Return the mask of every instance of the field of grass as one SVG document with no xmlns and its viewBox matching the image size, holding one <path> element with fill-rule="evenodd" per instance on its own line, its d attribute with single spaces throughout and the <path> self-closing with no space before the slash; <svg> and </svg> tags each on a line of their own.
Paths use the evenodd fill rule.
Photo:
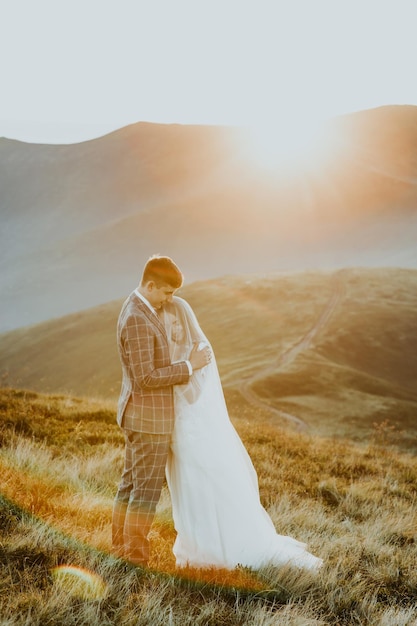
<svg viewBox="0 0 417 626">
<path fill-rule="evenodd" d="M 111 510 L 123 457 L 122 437 L 115 423 L 115 402 L 3 388 L 0 392 L 0 466 L 1 482 L 0 517 L 0 625 L 11 626 L 24 624 L 38 626 L 107 625 L 111 624 L 201 626 L 343 625 L 360 624 L 410 626 L 417 624 L 417 529 L 416 524 L 417 460 L 414 456 L 396 451 L 376 428 L 372 442 L 365 445 L 278 428 L 263 419 L 262 410 L 251 420 L 231 401 L 230 413 L 258 471 L 261 498 L 278 531 L 308 542 L 311 551 L 325 559 L 325 566 L 317 577 L 287 568 L 254 571 L 192 570 L 176 571 L 171 550 L 175 535 L 167 489 L 163 494 L 152 531 L 152 555 L 149 569 L 133 568 L 109 555 Z"/>
</svg>

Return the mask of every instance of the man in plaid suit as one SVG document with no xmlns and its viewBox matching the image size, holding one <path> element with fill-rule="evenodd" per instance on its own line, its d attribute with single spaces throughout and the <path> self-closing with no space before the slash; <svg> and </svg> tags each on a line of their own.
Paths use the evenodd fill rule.
<svg viewBox="0 0 417 626">
<path fill-rule="evenodd" d="M 123 305 L 119 317 L 117 329 L 117 338 L 123 378 L 118 407 L 117 421 L 125 436 L 125 457 L 124 468 L 114 504 L 112 524 L 112 540 L 114 553 L 137 565 L 146 565 L 149 558 L 149 542 L 147 537 L 155 514 L 165 476 L 165 470 L 175 418 L 173 392 L 173 385 L 187 383 L 193 371 L 203 367 L 210 361 L 210 350 L 206 347 L 200 351 L 196 345 L 192 350 L 187 361 L 171 363 L 167 338 L 164 327 L 157 313 L 183 283 L 183 274 L 169 257 L 154 256 L 149 259 L 144 268 L 140 286 L 132 292 Z"/>
</svg>

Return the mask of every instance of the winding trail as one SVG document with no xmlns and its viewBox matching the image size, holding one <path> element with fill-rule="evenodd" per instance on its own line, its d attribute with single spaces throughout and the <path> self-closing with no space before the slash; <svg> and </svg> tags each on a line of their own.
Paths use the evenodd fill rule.
<svg viewBox="0 0 417 626">
<path fill-rule="evenodd" d="M 252 385 L 292 362 L 299 353 L 308 349 L 316 335 L 326 327 L 331 316 L 345 293 L 345 287 L 342 277 L 346 270 L 339 270 L 334 275 L 333 280 L 334 282 L 332 294 L 323 311 L 311 329 L 304 335 L 291 347 L 279 355 L 277 359 L 270 365 L 242 382 L 239 387 L 239 391 L 244 398 L 250 403 L 259 408 L 266 409 L 271 413 L 285 419 L 295 425 L 300 430 L 308 430 L 308 425 L 300 418 L 271 406 L 268 402 L 262 400 L 253 390 Z"/>
</svg>

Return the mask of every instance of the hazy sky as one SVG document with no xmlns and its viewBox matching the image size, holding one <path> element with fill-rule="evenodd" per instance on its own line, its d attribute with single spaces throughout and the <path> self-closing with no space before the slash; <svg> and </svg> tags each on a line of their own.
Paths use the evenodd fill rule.
<svg viewBox="0 0 417 626">
<path fill-rule="evenodd" d="M 1 77 L 0 136 L 51 143 L 82 141 L 138 121 L 192 124 L 228 124 L 269 123 L 279 116 L 286 116 L 290 122 L 298 118 L 321 118 L 385 104 L 417 104 L 416 62 L 417 58 L 417 0 L 43 0 L 0 0 L 1 35 L 0 40 Z"/>
</svg>

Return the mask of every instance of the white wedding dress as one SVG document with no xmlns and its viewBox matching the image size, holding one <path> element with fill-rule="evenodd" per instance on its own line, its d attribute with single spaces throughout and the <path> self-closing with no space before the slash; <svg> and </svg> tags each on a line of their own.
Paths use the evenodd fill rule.
<svg viewBox="0 0 417 626">
<path fill-rule="evenodd" d="M 250 458 L 229 418 L 215 359 L 209 365 L 193 373 L 189 385 L 175 386 L 176 419 L 170 457 L 167 467 L 167 481 L 171 496 L 174 523 L 177 534 L 174 547 L 177 566 L 234 568 L 239 565 L 258 569 L 263 566 L 288 564 L 317 571 L 323 561 L 306 551 L 306 545 L 290 537 L 277 534 L 272 521 L 260 502 L 257 475 Z M 162 315 L 167 332 L 173 361 L 187 359 L 194 342 L 209 344 L 190 306 L 182 298 L 174 297 L 172 304 L 167 305 Z"/>
</svg>

